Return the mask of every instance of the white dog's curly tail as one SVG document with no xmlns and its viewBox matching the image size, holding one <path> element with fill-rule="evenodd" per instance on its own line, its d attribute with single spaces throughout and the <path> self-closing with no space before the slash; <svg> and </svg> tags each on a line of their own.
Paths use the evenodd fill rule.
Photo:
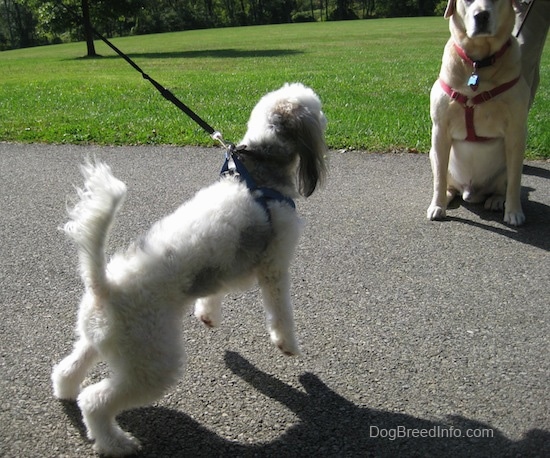
<svg viewBox="0 0 550 458">
<path fill-rule="evenodd" d="M 80 261 L 80 268 L 82 279 L 86 287 L 92 290 L 96 295 L 104 297 L 108 292 L 105 269 L 106 264 L 105 255 L 105 247 L 113 221 L 126 195 L 126 185 L 113 176 L 109 166 L 101 162 L 92 163 L 88 161 L 80 168 L 85 179 L 84 189 L 77 189 L 79 200 L 73 209 L 69 210 L 70 221 L 64 225 L 63 230 L 77 245 Z"/>
</svg>

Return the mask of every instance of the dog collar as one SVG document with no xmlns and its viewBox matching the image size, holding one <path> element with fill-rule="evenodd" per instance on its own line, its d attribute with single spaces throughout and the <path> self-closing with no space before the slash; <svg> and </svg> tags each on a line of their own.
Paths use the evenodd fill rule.
<svg viewBox="0 0 550 458">
<path fill-rule="evenodd" d="M 236 147 L 232 144 L 226 153 L 226 158 L 224 163 L 220 172 L 220 177 L 232 176 L 238 178 L 240 182 L 244 182 L 249 190 L 255 198 L 255 199 L 266 211 L 271 221 L 271 215 L 267 203 L 268 200 L 274 200 L 285 203 L 294 209 L 296 208 L 295 202 L 290 198 L 284 195 L 275 189 L 264 187 L 258 187 L 255 181 L 250 174 L 235 152 L 246 147 L 240 146 Z"/>
<path fill-rule="evenodd" d="M 479 85 L 479 76 L 477 72 L 478 69 L 491 66 L 505 53 L 512 44 L 512 40 L 510 38 L 496 53 L 486 58 L 479 60 L 473 60 L 466 54 L 465 50 L 461 47 L 455 42 L 454 47 L 458 54 L 462 59 L 473 67 L 473 71 L 468 80 L 468 86 L 474 91 L 476 91 Z"/>
</svg>

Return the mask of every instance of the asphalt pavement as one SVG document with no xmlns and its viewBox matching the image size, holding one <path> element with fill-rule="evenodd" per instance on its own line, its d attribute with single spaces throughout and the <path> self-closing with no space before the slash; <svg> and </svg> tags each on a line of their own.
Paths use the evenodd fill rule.
<svg viewBox="0 0 550 458">
<path fill-rule="evenodd" d="M 324 188 L 296 206 L 307 223 L 292 269 L 292 293 L 297 331 L 304 356 L 288 359 L 269 343 L 258 289 L 228 296 L 224 304 L 224 320 L 220 329 L 207 329 L 190 315 L 182 322 L 189 362 L 184 378 L 154 405 L 125 412 L 119 417 L 121 425 L 143 442 L 142 457 L 428 457 L 550 457 L 550 253 L 550 162 L 525 162 L 522 200 L 527 219 L 525 227 L 515 228 L 502 224 L 502 214 L 488 212 L 475 205 L 456 204 L 442 223 L 425 220 L 432 189 L 429 160 L 426 155 L 330 152 L 330 175 Z M 66 221 L 66 206 L 81 180 L 77 166 L 87 155 L 104 159 L 128 186 L 128 196 L 110 238 L 109 253 L 124 246 L 203 186 L 215 180 L 223 161 L 223 150 L 191 147 L 111 147 L 47 145 L 0 144 L 0 457 L 94 457 L 75 404 L 54 400 L 49 379 L 51 367 L 71 350 L 78 301 L 82 291 L 74 248 L 57 228 Z M 99 364 L 89 381 L 101 379 L 106 369 Z"/>
</svg>

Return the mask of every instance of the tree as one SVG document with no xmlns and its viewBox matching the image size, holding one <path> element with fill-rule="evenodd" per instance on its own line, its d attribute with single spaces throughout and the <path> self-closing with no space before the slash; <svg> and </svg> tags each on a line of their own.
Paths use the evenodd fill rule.
<svg viewBox="0 0 550 458">
<path fill-rule="evenodd" d="M 82 21 L 84 32 L 85 39 L 87 47 L 87 57 L 96 57 L 97 55 L 95 50 L 94 39 L 94 35 L 93 28 L 91 23 L 89 3 L 88 0 L 81 0 Z"/>
<path fill-rule="evenodd" d="M 330 19 L 335 20 L 343 20 L 356 19 L 358 18 L 356 14 L 352 9 L 353 1 L 349 0 L 336 0 L 336 7 L 331 14 Z"/>
<path fill-rule="evenodd" d="M 430 15 L 446 4 L 445 0 L 0 0 L 0 50 L 33 45 L 64 40 L 85 40 L 88 57 L 96 56 L 93 29 L 108 37 L 217 27 L 314 21 L 316 17 L 321 20 L 336 20 L 379 17 Z"/>
<path fill-rule="evenodd" d="M 117 24 L 135 16 L 143 4 L 145 0 L 67 0 L 63 3 L 51 0 L 21 0 L 27 5 L 29 9 L 35 12 L 39 29 L 45 33 L 57 35 L 69 32 L 74 34 L 76 38 L 85 40 L 87 48 L 87 57 L 97 57 L 94 44 L 94 29 L 112 36 Z"/>
<path fill-rule="evenodd" d="M 25 5 L 13 0 L 3 0 L 0 4 L 0 50 L 32 46 L 38 43 L 38 39 L 35 32 L 36 28 L 36 22 L 30 10 Z"/>
<path fill-rule="evenodd" d="M 421 16 L 434 13 L 434 8 L 437 1 L 433 0 L 379 0 L 376 4 L 376 12 L 379 17 L 406 17 Z"/>
</svg>

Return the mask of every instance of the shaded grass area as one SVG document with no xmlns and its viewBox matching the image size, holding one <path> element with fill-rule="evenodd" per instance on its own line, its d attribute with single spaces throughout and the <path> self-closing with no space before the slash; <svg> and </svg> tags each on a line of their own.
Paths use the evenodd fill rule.
<svg viewBox="0 0 550 458">
<path fill-rule="evenodd" d="M 300 81 L 314 88 L 321 97 L 329 123 L 327 138 L 330 147 L 337 149 L 349 148 L 375 151 L 404 150 L 428 151 L 430 142 L 429 91 L 438 74 L 443 46 L 448 37 L 448 23 L 440 17 L 391 19 L 249 27 L 192 31 L 113 39 L 115 44 L 134 59 L 142 69 L 167 88 L 231 141 L 237 142 L 244 133 L 250 111 L 263 94 L 280 86 L 285 82 Z M 101 42 L 95 42 L 101 58 L 91 59 L 82 58 L 86 48 L 83 43 L 56 45 L 0 53 L 0 139 L 8 141 L 72 143 L 208 145 L 214 143 L 197 125 L 167 101 L 129 65 Z M 541 86 L 530 115 L 528 157 L 550 158 L 550 121 L 548 115 L 550 104 L 550 52 L 546 49 L 541 69 Z"/>
</svg>

